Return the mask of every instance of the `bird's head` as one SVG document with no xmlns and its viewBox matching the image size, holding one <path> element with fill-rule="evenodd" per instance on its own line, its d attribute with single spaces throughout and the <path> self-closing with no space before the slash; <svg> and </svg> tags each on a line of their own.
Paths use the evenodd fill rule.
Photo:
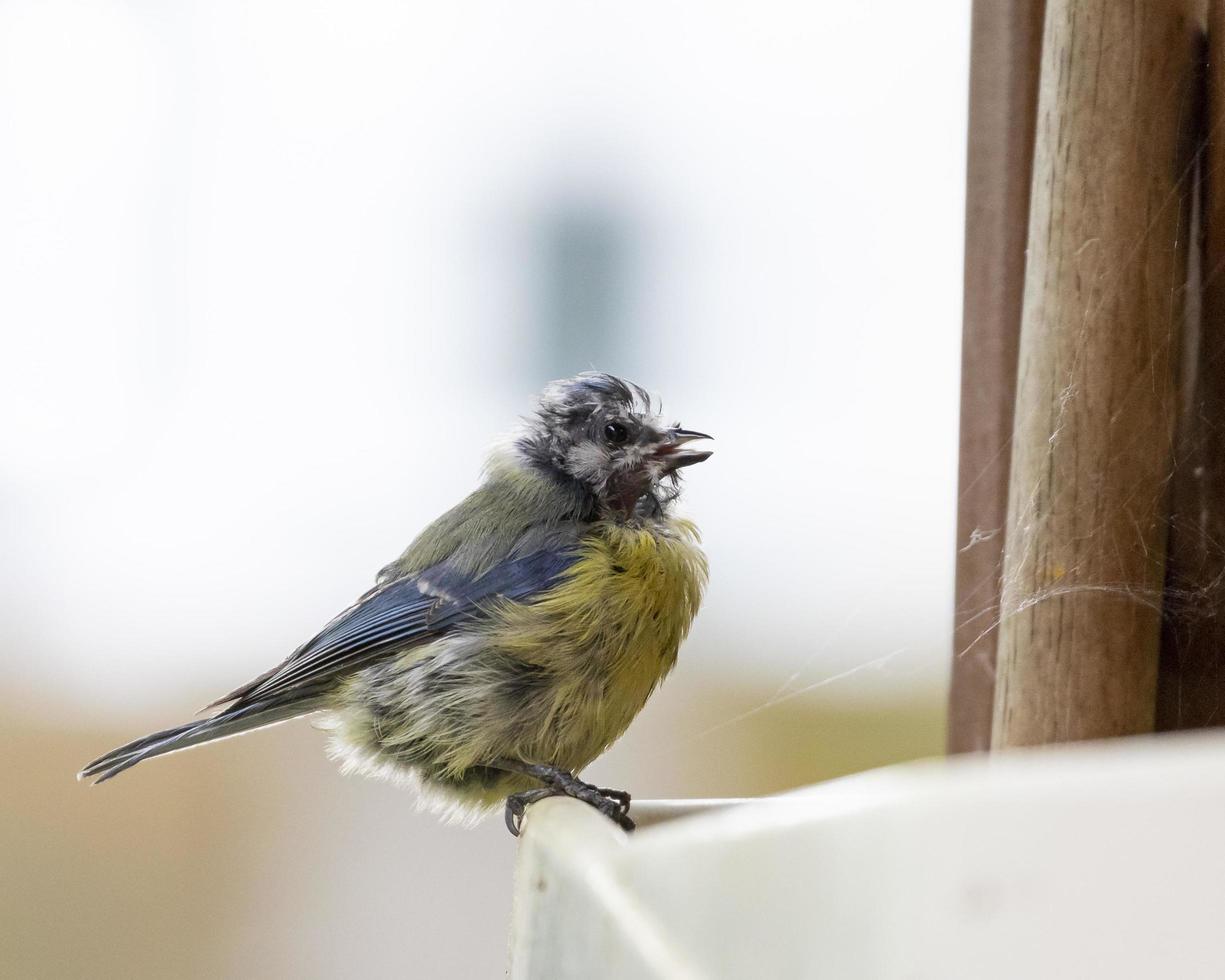
<svg viewBox="0 0 1225 980">
<path fill-rule="evenodd" d="M 653 407 L 648 393 L 638 386 L 608 374 L 589 372 L 549 384 L 542 393 L 535 413 L 515 444 L 528 460 L 560 478 L 576 482 L 593 497 L 601 512 L 625 518 L 654 514 L 676 497 L 680 469 L 707 460 L 713 453 L 687 448 L 690 443 L 710 437 L 674 424 L 666 424 Z"/>
</svg>

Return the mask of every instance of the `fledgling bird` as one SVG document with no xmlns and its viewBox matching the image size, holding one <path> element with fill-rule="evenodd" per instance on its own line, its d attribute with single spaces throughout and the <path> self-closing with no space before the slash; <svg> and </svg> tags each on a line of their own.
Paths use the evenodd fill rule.
<svg viewBox="0 0 1225 980">
<path fill-rule="evenodd" d="M 607 374 L 590 372 L 548 385 L 521 431 L 491 455 L 480 487 L 424 530 L 399 558 L 379 571 L 376 585 L 279 665 L 210 705 L 216 714 L 130 742 L 85 766 L 78 778 L 109 779 L 143 760 L 320 711 L 332 736 L 332 751 L 349 769 L 414 781 L 426 806 L 459 816 L 475 815 L 504 803 L 507 826 L 517 835 L 526 806 L 550 795 L 567 795 L 586 802 L 630 830 L 628 793 L 591 786 L 575 775 L 618 739 L 674 664 L 702 597 L 708 571 L 694 524 L 671 513 L 679 492 L 679 471 L 712 455 L 685 447 L 709 436 L 661 421 L 644 389 Z"/>
</svg>

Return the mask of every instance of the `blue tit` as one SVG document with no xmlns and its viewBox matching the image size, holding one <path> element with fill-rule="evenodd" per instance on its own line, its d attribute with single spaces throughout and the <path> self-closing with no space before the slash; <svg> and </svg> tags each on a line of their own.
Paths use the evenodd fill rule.
<svg viewBox="0 0 1225 980">
<path fill-rule="evenodd" d="M 673 515 L 681 470 L 712 455 L 688 446 L 709 436 L 661 421 L 644 389 L 607 374 L 590 372 L 548 385 L 519 431 L 491 454 L 480 487 L 425 529 L 398 559 L 380 570 L 376 585 L 279 665 L 213 703 L 214 715 L 135 740 L 88 764 L 78 776 L 102 782 L 149 758 L 318 712 L 344 768 L 411 782 L 427 807 L 457 817 L 475 817 L 504 803 L 507 825 L 517 834 L 526 806 L 546 796 L 566 795 L 586 802 L 628 829 L 629 794 L 590 785 L 576 775 L 620 737 L 673 665 L 701 601 L 708 569 L 693 523 Z"/>
</svg>

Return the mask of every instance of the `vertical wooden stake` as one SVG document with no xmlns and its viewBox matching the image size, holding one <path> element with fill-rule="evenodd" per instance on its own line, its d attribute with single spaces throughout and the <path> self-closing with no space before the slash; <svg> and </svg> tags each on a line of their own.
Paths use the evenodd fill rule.
<svg viewBox="0 0 1225 980">
<path fill-rule="evenodd" d="M 1044 0 L 976 0 L 973 4 L 967 178 L 958 519 L 954 635 L 948 742 L 950 752 L 985 750 L 990 746 L 995 676 L 1000 577 L 1008 494 L 1008 480 L 1023 284 Z"/>
<path fill-rule="evenodd" d="M 1167 602 L 1159 670 L 1156 725 L 1160 731 L 1225 725 L 1225 2 L 1213 0 L 1209 8 L 1205 72 L 1204 144 L 1199 159 L 1201 245 L 1198 283 L 1199 317 L 1189 316 L 1180 387 L 1180 407 L 1168 542 Z"/>
<path fill-rule="evenodd" d="M 1003 576 L 993 746 L 1004 747 L 1144 732 L 1153 728 L 1166 533 L 1165 496 L 1172 460 L 1174 375 L 1188 252 L 1188 212 L 1199 27 L 1191 0 L 1048 0 L 1044 35 Z"/>
</svg>

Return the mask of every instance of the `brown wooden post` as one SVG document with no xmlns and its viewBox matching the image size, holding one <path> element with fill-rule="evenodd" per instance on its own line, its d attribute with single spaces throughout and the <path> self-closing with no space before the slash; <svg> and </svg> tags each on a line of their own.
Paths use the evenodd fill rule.
<svg viewBox="0 0 1225 980">
<path fill-rule="evenodd" d="M 1153 728 L 1166 536 L 1166 487 L 1171 468 L 1175 367 L 1188 253 L 1188 215 L 1199 25 L 1192 0 L 1048 0 L 1043 46 L 1003 576 L 992 746 L 1003 747 L 1137 733 Z"/>
<path fill-rule="evenodd" d="M 1182 363 L 1176 466 L 1172 485 L 1167 575 L 1167 602 L 1158 680 L 1156 726 L 1160 731 L 1225 725 L 1225 3 L 1213 0 L 1209 8 L 1205 73 L 1206 95 L 1202 131 L 1207 138 L 1199 159 L 1201 244 L 1198 283 L 1199 316 L 1188 316 L 1186 348 Z"/>
<path fill-rule="evenodd" d="M 948 740 L 951 753 L 989 748 L 992 721 L 1001 563 L 1007 507 L 1009 465 L 1028 220 L 1034 126 L 1044 0 L 974 0 L 972 20 L 966 214 L 959 483 L 954 638 Z"/>
</svg>

